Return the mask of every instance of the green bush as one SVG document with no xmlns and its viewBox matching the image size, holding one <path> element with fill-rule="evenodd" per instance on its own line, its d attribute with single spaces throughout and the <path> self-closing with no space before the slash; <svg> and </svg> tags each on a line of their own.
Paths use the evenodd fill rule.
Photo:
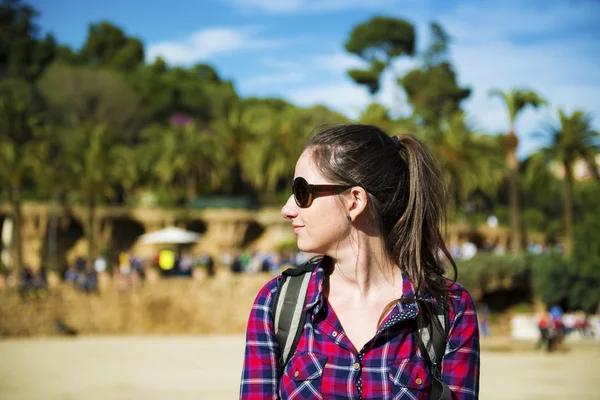
<svg viewBox="0 0 600 400">
<path fill-rule="evenodd" d="M 600 217 L 589 215 L 586 219 L 580 221 L 575 230 L 575 244 L 572 255 L 568 257 L 558 254 L 550 254 L 537 257 L 533 266 L 533 288 L 536 294 L 548 305 L 558 304 L 570 309 L 580 309 L 591 313 L 595 312 L 600 302 L 600 243 L 595 239 L 600 229 Z"/>
<path fill-rule="evenodd" d="M 504 282 L 511 281 L 511 288 L 529 288 L 530 256 L 526 256 L 498 255 L 490 253 L 479 253 L 469 260 L 457 260 L 458 276 L 458 282 L 470 291 L 480 290 L 483 292 L 495 290 L 499 285 L 502 286 Z"/>
<path fill-rule="evenodd" d="M 564 256 L 558 253 L 552 253 L 548 254 L 543 254 L 535 257 L 532 267 L 532 288 L 535 294 L 541 298 L 547 305 L 560 304 L 566 304 L 572 283 L 571 276 L 568 272 L 568 264 Z"/>
</svg>

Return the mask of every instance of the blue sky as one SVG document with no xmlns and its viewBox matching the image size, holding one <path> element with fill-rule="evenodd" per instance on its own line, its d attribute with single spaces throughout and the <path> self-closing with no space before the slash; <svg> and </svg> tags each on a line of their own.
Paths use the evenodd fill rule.
<svg viewBox="0 0 600 400">
<path fill-rule="evenodd" d="M 233 80 L 238 91 L 245 96 L 278 96 L 300 105 L 325 104 L 355 119 L 372 99 L 364 89 L 352 83 L 344 71 L 361 65 L 360 60 L 346 53 L 343 46 L 353 27 L 375 15 L 383 15 L 407 19 L 417 27 L 417 45 L 422 50 L 427 44 L 428 24 L 433 21 L 440 23 L 452 37 L 451 57 L 458 75 L 459 83 L 473 88 L 472 96 L 464 104 L 472 123 L 485 132 L 494 133 L 507 129 L 507 114 L 500 100 L 487 96 L 490 88 L 506 89 L 524 87 L 536 90 L 551 103 L 542 110 L 525 112 L 517 122 L 517 132 L 522 141 L 518 152 L 522 156 L 543 145 L 531 137 L 533 133 L 554 119 L 558 107 L 571 111 L 581 109 L 593 114 L 595 127 L 600 129 L 600 0 L 515 1 L 435 0 L 195 0 L 146 1 L 86 0 L 37 0 L 29 3 L 41 11 L 40 24 L 44 30 L 53 32 L 59 42 L 78 48 L 84 43 L 89 23 L 108 20 L 144 42 L 148 61 L 159 55 L 172 64 L 190 65 L 200 61 L 212 64 L 224 78 Z M 395 79 L 418 64 L 418 59 L 399 59 L 384 77 L 381 93 L 374 99 L 389 106 L 397 116 L 410 112 L 402 91 L 394 84 Z"/>
</svg>

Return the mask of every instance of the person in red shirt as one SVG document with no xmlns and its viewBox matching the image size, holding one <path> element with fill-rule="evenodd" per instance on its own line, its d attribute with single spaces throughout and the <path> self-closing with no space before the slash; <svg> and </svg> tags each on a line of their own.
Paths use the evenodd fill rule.
<svg viewBox="0 0 600 400">
<path fill-rule="evenodd" d="M 413 135 L 389 136 L 377 127 L 353 124 L 331 127 L 316 134 L 308 143 L 296 164 L 292 195 L 282 209 L 282 216 L 292 224 L 300 251 L 323 256 L 310 278 L 305 305 L 307 316 L 298 345 L 288 362 L 281 369 L 279 363 L 281 355 L 274 328 L 273 303 L 280 276 L 267 283 L 258 293 L 249 317 L 239 399 L 429 399 L 433 382 L 432 371 L 419 347 L 419 337 L 413 334 L 418 318 L 428 318 L 428 307 L 421 307 L 420 298 L 448 308 L 449 331 L 441 364 L 441 378 L 450 390 L 452 399 L 477 399 L 479 391 L 479 335 L 477 318 L 472 298 L 462 286 L 445 277 L 444 265 L 450 265 L 456 277 L 456 266 L 444 243 L 441 228 L 445 220 L 446 192 L 440 169 L 426 146 Z"/>
</svg>

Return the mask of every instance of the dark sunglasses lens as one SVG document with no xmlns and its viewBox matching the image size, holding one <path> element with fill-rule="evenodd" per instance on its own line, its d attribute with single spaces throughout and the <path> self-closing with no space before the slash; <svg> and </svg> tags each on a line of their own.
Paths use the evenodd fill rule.
<svg viewBox="0 0 600 400">
<path fill-rule="evenodd" d="M 300 178 L 295 178 L 293 185 L 293 192 L 295 199 L 297 203 L 300 207 L 305 207 L 308 201 L 309 195 L 308 189 L 307 187 L 307 183 L 304 179 Z"/>
</svg>

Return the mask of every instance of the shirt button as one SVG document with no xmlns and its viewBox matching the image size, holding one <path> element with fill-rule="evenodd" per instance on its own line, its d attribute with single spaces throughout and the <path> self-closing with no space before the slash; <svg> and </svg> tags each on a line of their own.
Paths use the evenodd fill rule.
<svg viewBox="0 0 600 400">
<path fill-rule="evenodd" d="M 360 369 L 360 365 L 357 361 L 353 366 L 354 370 L 358 370 Z"/>
<path fill-rule="evenodd" d="M 420 385 L 422 382 L 423 381 L 419 378 L 417 378 L 415 382 Z"/>
<path fill-rule="evenodd" d="M 294 374 L 295 377 L 298 377 L 299 376 L 299 372 L 297 369 Z"/>
<path fill-rule="evenodd" d="M 333 331 L 332 334 L 333 337 L 335 337 L 339 334 L 335 331 Z"/>
</svg>

